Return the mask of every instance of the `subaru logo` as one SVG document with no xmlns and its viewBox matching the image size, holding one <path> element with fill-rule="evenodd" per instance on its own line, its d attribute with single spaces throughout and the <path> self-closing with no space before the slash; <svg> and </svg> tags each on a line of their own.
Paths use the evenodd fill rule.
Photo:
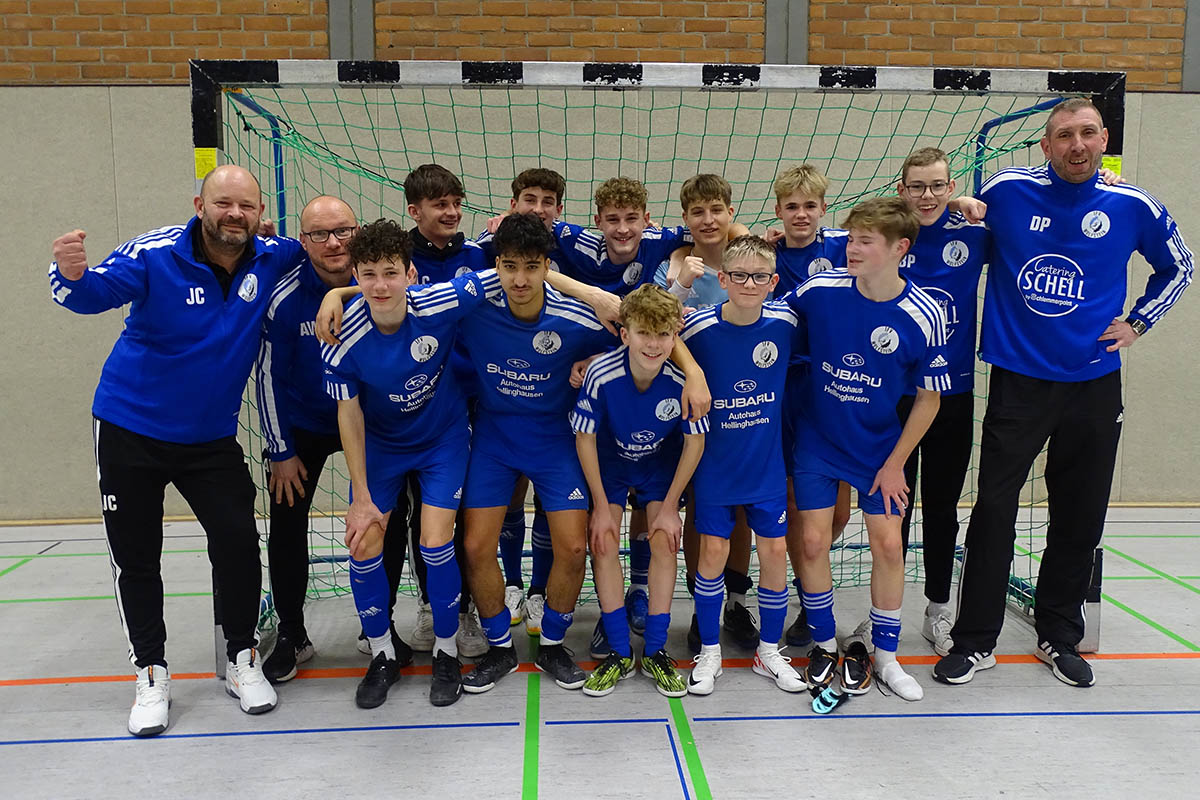
<svg viewBox="0 0 1200 800">
<path fill-rule="evenodd" d="M 406 381 L 404 385 L 406 390 L 413 391 L 425 385 L 428 380 L 428 376 L 424 374 L 417 374 Z"/>
<path fill-rule="evenodd" d="M 851 353 L 843 356 L 843 361 L 845 365 L 853 368 L 863 366 L 865 363 L 865 359 L 860 355 L 856 353 Z"/>
<path fill-rule="evenodd" d="M 506 361 L 508 365 L 517 369 L 528 369 L 531 365 L 530 363 L 522 359 L 515 358 L 511 358 Z"/>
<path fill-rule="evenodd" d="M 632 433 L 631 437 L 635 442 L 644 444 L 653 441 L 656 435 L 652 432 L 647 430 L 643 430 Z"/>
<path fill-rule="evenodd" d="M 734 389 L 741 393 L 749 393 L 754 391 L 758 387 L 755 381 L 748 379 L 738 381 L 734 385 Z"/>
</svg>

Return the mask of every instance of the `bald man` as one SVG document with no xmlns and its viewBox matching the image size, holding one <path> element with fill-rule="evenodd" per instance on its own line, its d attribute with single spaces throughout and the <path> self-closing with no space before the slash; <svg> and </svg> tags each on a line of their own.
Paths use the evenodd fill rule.
<svg viewBox="0 0 1200 800">
<path fill-rule="evenodd" d="M 307 256 L 281 279 L 269 298 L 256 371 L 258 410 L 266 447 L 265 460 L 268 465 L 268 486 L 271 498 L 268 540 L 268 557 L 272 597 L 278 617 L 278 634 L 274 648 L 263 664 L 264 675 L 274 684 L 291 680 L 297 673 L 297 666 L 313 657 L 314 647 L 306 632 L 303 610 L 309 570 L 308 517 L 313 494 L 328 456 L 342 450 L 337 421 L 337 403 L 324 390 L 324 368 L 313 324 L 325 292 L 348 285 L 352 279 L 347 245 L 359 228 L 353 210 L 339 198 L 319 195 L 308 203 L 300 214 L 300 241 Z M 407 498 L 402 496 L 400 512 L 389 525 L 384 561 L 393 603 L 404 562 Z M 393 643 L 402 666 L 412 661 L 412 651 L 396 634 L 393 626 Z M 392 537 L 393 528 L 401 532 Z"/>
<path fill-rule="evenodd" d="M 228 654 L 226 689 L 248 714 L 268 712 L 278 703 L 275 691 L 263 675 L 256 650 L 261 573 L 253 505 L 256 491 L 236 436 L 242 394 L 259 347 L 261 327 L 275 284 L 304 257 L 300 244 L 290 239 L 257 236 L 263 207 L 259 184 L 247 170 L 229 164 L 211 171 L 194 201 L 195 216 L 185 224 L 157 229 L 122 244 L 98 266 L 89 267 L 82 229 L 55 239 L 49 276 L 53 301 L 77 313 L 93 314 L 130 305 L 124 328 L 104 366 L 92 405 L 94 441 L 105 529 L 116 588 L 117 607 L 137 676 L 135 698 L 127 729 L 137 737 L 158 734 L 167 728 L 170 686 L 166 657 L 161 568 L 163 500 L 165 486 L 172 482 L 193 510 L 206 534 Z"/>
</svg>

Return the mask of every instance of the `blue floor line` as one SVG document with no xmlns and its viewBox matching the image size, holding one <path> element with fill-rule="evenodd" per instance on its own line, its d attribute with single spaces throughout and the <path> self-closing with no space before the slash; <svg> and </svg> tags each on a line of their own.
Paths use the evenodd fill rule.
<svg viewBox="0 0 1200 800">
<path fill-rule="evenodd" d="M 487 722 L 485 723 L 456 723 L 368 726 L 335 727 L 304 729 L 285 729 L 273 730 L 176 734 L 166 733 L 151 737 L 146 737 L 145 741 L 156 740 L 213 738 L 226 737 L 287 735 L 353 732 L 404 731 L 413 730 L 512 727 L 519 727 L 519 722 Z M 0 746 L 110 742 L 123 742 L 138 741 L 137 737 L 127 735 L 123 736 L 17 740 L 0 740 Z"/>
<path fill-rule="evenodd" d="M 799 715 L 764 716 L 708 717 L 693 717 L 694 722 L 769 721 L 802 720 L 849 719 L 908 719 L 931 718 L 999 718 L 1113 716 L 1171 716 L 1200 715 L 1200 709 L 1193 710 L 1061 711 L 1026 712 L 934 712 L 924 713 L 832 714 L 826 715 L 809 714 Z"/>
<path fill-rule="evenodd" d="M 672 753 L 685 800 L 691 800 L 679 755 L 676 745 L 672 729 L 670 724 L 665 725 L 667 731 Z"/>
<path fill-rule="evenodd" d="M 631 724 L 650 723 L 665 723 L 669 721 L 665 718 L 625 718 L 621 719 L 596 719 L 574 720 L 549 720 L 543 723 L 548 726 L 577 725 Z"/>
</svg>

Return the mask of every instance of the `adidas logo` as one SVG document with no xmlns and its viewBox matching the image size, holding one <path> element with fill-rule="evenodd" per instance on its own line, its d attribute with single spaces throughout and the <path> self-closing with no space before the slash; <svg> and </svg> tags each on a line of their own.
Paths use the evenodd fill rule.
<svg viewBox="0 0 1200 800">
<path fill-rule="evenodd" d="M 1123 416 L 1123 411 L 1118 414 L 1118 415 L 1115 421 L 1115 423 L 1119 424 L 1123 422 L 1124 414 Z"/>
<path fill-rule="evenodd" d="M 460 486 L 455 492 L 452 499 L 461 500 L 462 496 L 462 488 Z"/>
<path fill-rule="evenodd" d="M 373 606 L 367 609 L 359 611 L 358 614 L 361 618 L 372 617 L 377 615 L 381 613 L 381 609 L 375 606 Z"/>
<path fill-rule="evenodd" d="M 944 357 L 939 355 L 931 362 L 930 367 L 933 368 L 940 368 L 948 366 L 948 364 Z"/>
<path fill-rule="evenodd" d="M 568 496 L 567 500 L 584 500 L 585 498 L 583 494 L 579 488 L 575 488 Z"/>
<path fill-rule="evenodd" d="M 784 524 L 786 521 L 786 510 L 785 512 L 781 514 L 780 518 L 778 520 L 778 524 Z"/>
<path fill-rule="evenodd" d="M 477 297 L 477 290 L 472 282 L 468 282 L 465 286 L 465 290 L 470 294 Z"/>
<path fill-rule="evenodd" d="M 592 413 L 593 409 L 590 403 L 586 398 L 583 398 L 578 401 L 577 406 L 580 410 L 590 413 Z"/>
</svg>

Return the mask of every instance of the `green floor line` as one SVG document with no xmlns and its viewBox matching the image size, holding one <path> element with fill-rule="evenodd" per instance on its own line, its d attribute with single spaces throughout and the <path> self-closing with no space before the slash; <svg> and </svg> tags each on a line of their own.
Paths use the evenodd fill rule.
<svg viewBox="0 0 1200 800">
<path fill-rule="evenodd" d="M 670 698 L 669 702 L 676 731 L 684 755 L 696 800 L 712 800 L 712 794 L 702 765 L 691 729 L 682 702 L 677 698 Z"/>
<path fill-rule="evenodd" d="M 528 675 L 527 687 L 524 752 L 521 800 L 536 800 L 538 795 L 539 746 L 540 714 L 540 673 L 536 671 Z"/>
<path fill-rule="evenodd" d="M 24 558 L 24 559 L 13 565 L 1 571 L 0 572 L 0 578 L 7 574 L 13 571 L 27 563 L 33 559 L 31 558 Z"/>
<path fill-rule="evenodd" d="M 1103 579 L 1105 582 L 1117 580 L 1117 581 L 1136 580 L 1160 580 L 1161 578 L 1155 575 L 1120 576 L 1115 576 L 1105 575 Z"/>
<path fill-rule="evenodd" d="M 1169 629 L 1102 592 L 1101 597 L 1106 601 L 1138 620 L 1151 627 L 1192 651 L 1200 651 L 1200 646 L 1175 633 Z"/>
<path fill-rule="evenodd" d="M 1110 552 L 1160 577 L 1200 595 L 1200 588 L 1191 585 L 1177 577 L 1149 565 L 1137 559 L 1110 546 L 1105 546 L 1105 552 Z"/>
<path fill-rule="evenodd" d="M 104 600 L 115 600 L 115 595 L 97 595 L 95 596 L 55 597 L 43 598 L 32 598 L 0 599 L 0 604 L 27 603 L 58 602 Z M 207 592 L 191 592 L 165 593 L 163 597 L 170 598 L 195 597 L 212 597 L 212 591 Z"/>
</svg>

